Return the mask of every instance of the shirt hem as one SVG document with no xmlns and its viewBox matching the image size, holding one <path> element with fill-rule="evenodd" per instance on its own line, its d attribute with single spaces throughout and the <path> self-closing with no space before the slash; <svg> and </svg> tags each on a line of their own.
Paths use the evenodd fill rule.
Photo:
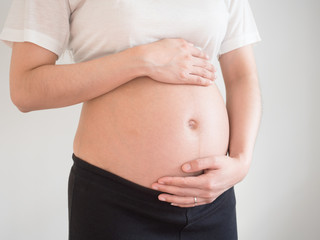
<svg viewBox="0 0 320 240">
<path fill-rule="evenodd" d="M 250 33 L 252 34 L 247 34 L 241 37 L 230 39 L 225 42 L 220 48 L 220 53 L 219 51 L 218 57 L 226 53 L 244 46 L 259 42 L 261 41 L 261 37 L 260 37 L 259 33 Z"/>
<path fill-rule="evenodd" d="M 29 29 L 20 30 L 8 28 L 5 28 L 0 35 L 0 40 L 2 41 L 8 46 L 12 48 L 13 42 L 29 42 L 33 43 L 50 51 L 54 53 L 59 57 L 62 55 L 63 51 L 63 47 L 54 39 L 42 33 Z"/>
</svg>

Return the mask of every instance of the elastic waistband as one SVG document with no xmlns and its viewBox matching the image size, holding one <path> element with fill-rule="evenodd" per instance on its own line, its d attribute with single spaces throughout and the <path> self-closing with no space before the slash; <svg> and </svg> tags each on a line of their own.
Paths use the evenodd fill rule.
<svg viewBox="0 0 320 240">
<path fill-rule="evenodd" d="M 159 201 L 157 196 L 163 192 L 148 188 L 143 186 L 126 179 L 115 174 L 91 164 L 82 159 L 78 157 L 73 153 L 72 156 L 74 163 L 73 167 L 74 167 L 77 174 L 81 174 L 88 178 L 92 180 L 94 177 L 94 181 L 98 181 L 99 183 L 112 189 L 120 194 L 125 195 L 131 198 L 139 199 L 143 201 L 148 201 L 149 203 L 153 202 L 158 205 L 171 205 L 168 203 Z"/>
</svg>

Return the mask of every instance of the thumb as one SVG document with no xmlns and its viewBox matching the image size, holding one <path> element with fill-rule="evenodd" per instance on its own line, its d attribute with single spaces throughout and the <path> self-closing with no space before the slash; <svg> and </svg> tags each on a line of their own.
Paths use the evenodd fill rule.
<svg viewBox="0 0 320 240">
<path fill-rule="evenodd" d="M 218 156 L 208 156 L 210 157 L 200 158 L 196 159 L 188 162 L 182 165 L 182 170 L 185 172 L 196 172 L 208 169 L 217 169 L 219 168 L 218 163 L 220 159 L 220 157 Z"/>
</svg>

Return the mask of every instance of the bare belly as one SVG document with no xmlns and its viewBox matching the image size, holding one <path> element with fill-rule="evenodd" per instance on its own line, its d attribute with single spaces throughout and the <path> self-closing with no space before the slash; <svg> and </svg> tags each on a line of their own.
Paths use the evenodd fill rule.
<svg viewBox="0 0 320 240">
<path fill-rule="evenodd" d="M 74 154 L 90 163 L 143 186 L 148 187 L 159 178 L 163 176 L 187 176 L 181 169 L 181 165 L 186 162 L 195 159 L 212 155 L 225 155 L 227 151 L 229 138 L 229 127 L 227 111 L 223 100 L 218 89 L 215 84 L 208 87 L 192 85 L 185 85 L 167 84 L 155 81 L 147 77 L 136 78 L 106 94 L 84 103 L 77 132 L 74 141 Z"/>
</svg>

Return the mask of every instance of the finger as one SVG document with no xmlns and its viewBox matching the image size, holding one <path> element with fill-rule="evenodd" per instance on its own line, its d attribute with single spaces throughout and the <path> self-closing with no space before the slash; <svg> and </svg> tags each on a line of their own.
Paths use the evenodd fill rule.
<svg viewBox="0 0 320 240">
<path fill-rule="evenodd" d="M 183 208 L 188 208 L 202 205 L 207 204 L 208 204 L 208 202 L 204 202 L 198 203 L 198 202 L 194 204 L 177 204 L 171 203 L 172 206 L 175 206 Z"/>
<path fill-rule="evenodd" d="M 196 159 L 182 165 L 182 170 L 186 172 L 196 172 L 201 171 L 207 169 L 219 169 L 220 167 L 219 163 L 221 162 L 222 158 L 225 158 L 225 156 L 222 157 L 218 156 L 209 156 L 211 157 L 200 158 Z"/>
<path fill-rule="evenodd" d="M 213 72 L 209 71 L 206 69 L 201 67 L 195 66 L 193 66 L 191 71 L 190 74 L 199 76 L 206 79 L 213 81 L 216 79 L 215 74 Z"/>
<path fill-rule="evenodd" d="M 190 84 L 197 85 L 208 86 L 213 84 L 214 83 L 213 80 L 209 79 L 196 75 L 192 74 L 193 73 L 188 73 L 186 77 L 186 80 L 184 84 Z"/>
<path fill-rule="evenodd" d="M 205 59 L 209 59 L 209 56 L 201 50 L 198 48 L 194 46 L 191 46 L 190 52 L 191 50 L 191 55 L 195 57 Z"/>
<path fill-rule="evenodd" d="M 204 174 L 202 175 L 197 176 L 179 177 L 163 177 L 158 180 L 159 185 L 160 184 L 173 186 L 185 188 L 190 188 L 207 189 L 206 187 L 208 184 L 208 179 Z"/>
<path fill-rule="evenodd" d="M 156 190 L 174 195 L 188 197 L 198 196 L 204 198 L 208 198 L 213 197 L 206 191 L 201 189 L 195 188 L 183 188 L 175 186 L 169 185 L 167 185 L 155 183 L 153 185 L 152 183 L 152 188 Z"/>
<path fill-rule="evenodd" d="M 216 70 L 214 66 L 209 61 L 197 58 L 193 58 L 192 63 L 193 66 L 196 66 L 204 68 L 211 72 L 216 72 Z"/>
<path fill-rule="evenodd" d="M 202 203 L 200 204 L 192 204 L 194 205 L 190 204 L 180 205 L 176 204 L 172 204 L 170 205 L 174 206 L 182 208 L 188 208 L 197 206 L 202 205 L 207 203 Z"/>
<path fill-rule="evenodd" d="M 174 205 L 189 205 L 193 206 L 208 202 L 207 201 L 207 200 L 200 198 L 197 197 L 197 199 L 196 203 L 194 197 L 184 197 L 172 195 L 166 194 L 160 194 L 158 197 L 159 200 L 162 201 L 168 202 Z"/>
</svg>

